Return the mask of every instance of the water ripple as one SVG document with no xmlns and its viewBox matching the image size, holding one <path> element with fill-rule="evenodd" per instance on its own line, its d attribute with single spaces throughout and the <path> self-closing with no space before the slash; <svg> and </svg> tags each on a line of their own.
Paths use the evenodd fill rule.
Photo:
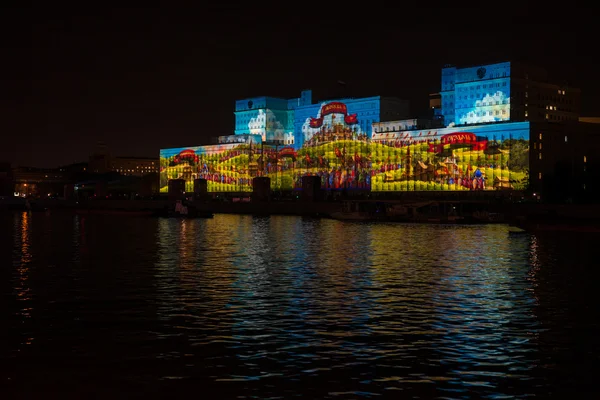
<svg viewBox="0 0 600 400">
<path fill-rule="evenodd" d="M 10 329 L 4 358 L 12 368 L 5 376 L 21 394 L 51 393 L 85 395 L 90 387 L 100 387 L 100 394 L 148 395 L 181 393 L 197 389 L 219 391 L 223 398 L 374 398 L 403 396 L 431 398 L 523 398 L 567 391 L 594 392 L 593 378 L 598 371 L 598 320 L 589 317 L 598 312 L 598 300 L 591 286 L 597 279 L 593 255 L 585 243 L 591 237 L 510 236 L 505 226 L 437 226 L 390 224 L 350 224 L 337 221 L 295 217 L 264 217 L 216 215 L 214 219 L 183 220 L 32 214 L 11 214 L 11 223 L 0 226 L 14 239 L 0 244 L 3 280 L 2 293 L 9 306 L 2 322 Z"/>
</svg>

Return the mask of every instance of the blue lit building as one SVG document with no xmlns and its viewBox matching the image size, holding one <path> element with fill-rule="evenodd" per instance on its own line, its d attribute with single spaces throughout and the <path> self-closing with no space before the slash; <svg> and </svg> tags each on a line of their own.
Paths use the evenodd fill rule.
<svg viewBox="0 0 600 400">
<path fill-rule="evenodd" d="M 317 132 L 321 130 L 330 128 L 343 118 L 350 123 L 356 133 L 371 136 L 373 123 L 400 119 L 408 117 L 409 111 L 409 104 L 406 100 L 378 96 L 363 98 L 338 99 L 313 103 L 311 90 L 304 90 L 299 98 L 285 99 L 269 97 L 258 97 L 240 100 L 236 101 L 235 112 L 235 135 L 260 135 L 263 141 L 277 141 L 282 144 L 299 148 Z"/>
<path fill-rule="evenodd" d="M 514 62 L 502 62 L 466 67 L 445 66 L 441 72 L 441 92 L 429 95 L 433 119 L 410 118 L 408 101 L 380 96 L 313 101 L 311 90 L 303 90 L 298 98 L 254 97 L 235 101 L 235 134 L 217 137 L 217 144 L 165 149 L 160 149 L 160 192 L 168 192 L 171 179 L 185 180 L 186 191 L 192 191 L 197 178 L 206 180 L 208 192 L 239 193 L 252 191 L 254 177 L 270 177 L 272 190 L 301 190 L 303 176 L 319 176 L 323 190 L 370 190 L 375 192 L 434 191 L 531 190 L 538 199 L 546 195 L 548 199 L 593 198 L 599 192 L 596 154 L 600 142 L 597 127 L 579 123 L 580 92 L 577 88 L 550 83 L 543 69 Z"/>
<path fill-rule="evenodd" d="M 441 106 L 435 113 L 443 117 L 445 126 L 500 122 L 543 121 L 554 122 L 577 121 L 580 110 L 580 90 L 566 85 L 560 85 L 549 82 L 546 71 L 537 67 L 515 62 L 502 62 L 467 67 L 445 66 L 441 73 Z"/>
<path fill-rule="evenodd" d="M 235 108 L 235 135 L 260 135 L 263 141 L 272 141 L 276 140 L 287 145 L 292 145 L 294 141 L 294 108 L 307 104 L 311 104 L 312 100 L 312 94 L 310 90 L 306 90 L 301 93 L 301 98 L 285 99 L 264 96 L 245 99 L 236 101 Z"/>
<path fill-rule="evenodd" d="M 452 124 L 459 125 L 476 124 L 490 122 L 510 121 L 511 102 L 510 91 L 510 62 L 464 68 L 446 67 L 442 69 L 441 96 L 441 111 L 446 127 Z"/>
<path fill-rule="evenodd" d="M 341 99 L 326 101 L 315 104 L 298 106 L 295 110 L 294 121 L 294 147 L 299 148 L 317 132 L 322 128 L 314 122 L 321 120 L 324 125 L 334 125 L 336 117 L 353 118 L 356 133 L 365 134 L 370 139 L 372 134 L 372 124 L 380 122 L 407 118 L 409 114 L 409 102 L 402 99 L 377 96 L 372 97 Z M 326 115 L 331 106 L 340 105 L 331 115 Z"/>
</svg>

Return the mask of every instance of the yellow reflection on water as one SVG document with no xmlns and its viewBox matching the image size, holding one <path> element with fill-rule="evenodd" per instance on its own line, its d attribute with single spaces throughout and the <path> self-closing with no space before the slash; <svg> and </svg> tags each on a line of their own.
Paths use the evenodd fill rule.
<svg viewBox="0 0 600 400">
<path fill-rule="evenodd" d="M 29 278 L 29 264 L 32 258 L 30 236 L 29 232 L 30 228 L 30 220 L 31 216 L 29 212 L 22 212 L 24 213 L 15 215 L 15 222 L 16 234 L 14 235 L 15 241 L 15 255 L 14 264 L 17 275 L 17 285 L 15 289 L 18 298 L 23 301 L 31 299 L 31 290 L 28 282 Z"/>
<path fill-rule="evenodd" d="M 30 233 L 31 227 L 31 215 L 28 211 L 21 214 L 16 214 L 14 221 L 15 232 L 14 237 L 14 253 L 13 257 L 14 275 L 14 284 L 13 288 L 16 298 L 21 303 L 19 314 L 23 323 L 32 318 L 33 307 L 31 305 L 32 295 L 32 291 L 30 283 L 30 264 L 32 260 L 31 241 Z M 30 345 L 34 339 L 33 337 L 24 337 L 22 345 Z"/>
</svg>

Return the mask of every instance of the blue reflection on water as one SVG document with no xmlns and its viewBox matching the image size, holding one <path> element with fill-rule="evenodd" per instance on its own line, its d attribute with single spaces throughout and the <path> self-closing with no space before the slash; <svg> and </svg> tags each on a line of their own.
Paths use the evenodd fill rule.
<svg viewBox="0 0 600 400">
<path fill-rule="evenodd" d="M 3 256 L 13 259 L 2 271 L 12 284 L 2 292 L 7 297 L 27 292 L 29 316 L 25 325 L 22 302 L 9 302 L 10 311 L 21 316 L 9 319 L 9 348 L 14 372 L 8 375 L 15 383 L 27 379 L 54 393 L 65 393 L 57 382 L 64 377 L 83 395 L 89 383 L 108 394 L 117 389 L 122 393 L 177 393 L 192 390 L 217 390 L 225 397 L 275 397 L 340 398 L 410 396 L 449 398 L 544 396 L 566 388 L 590 391 L 598 345 L 594 339 L 600 330 L 597 321 L 589 318 L 598 308 L 597 298 L 589 296 L 592 262 L 580 240 L 528 235 L 510 236 L 505 226 L 443 226 L 348 223 L 308 218 L 217 215 L 212 219 L 186 220 L 134 218 L 129 219 L 18 214 L 13 217 L 11 245 L 0 245 Z M 37 360 L 60 360 L 52 367 Z M 568 358 L 575 353 L 585 368 Z M 569 255 L 574 250 L 580 255 L 574 264 Z"/>
</svg>

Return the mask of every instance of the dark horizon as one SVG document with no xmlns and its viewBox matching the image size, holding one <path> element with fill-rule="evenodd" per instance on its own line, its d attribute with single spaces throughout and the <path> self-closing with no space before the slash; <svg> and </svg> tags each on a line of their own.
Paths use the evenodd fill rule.
<svg viewBox="0 0 600 400">
<path fill-rule="evenodd" d="M 207 144 L 216 136 L 233 134 L 235 99 L 262 96 L 296 98 L 303 89 L 312 89 L 314 100 L 342 97 L 391 96 L 409 100 L 413 117 L 426 113 L 430 94 L 439 91 L 441 67 L 447 63 L 462 66 L 509 61 L 523 61 L 545 68 L 554 83 L 568 82 L 582 90 L 582 116 L 598 116 L 600 83 L 595 79 L 598 66 L 595 54 L 584 45 L 592 31 L 591 12 L 561 9 L 560 14 L 541 14 L 524 2 L 510 14 L 500 8 L 483 8 L 467 1 L 464 8 L 425 8 L 404 6 L 397 12 L 372 7 L 356 10 L 343 8 L 292 10 L 244 5 L 211 7 L 198 12 L 165 8 L 87 10 L 71 8 L 5 8 L 3 15 L 4 39 L 2 49 L 10 61 L 3 65 L 2 128 L 4 139 L 0 159 L 16 166 L 52 167 L 87 160 L 97 142 L 107 143 L 113 155 L 154 157 L 161 148 Z M 345 23 L 353 29 L 338 29 Z M 451 18 L 460 15 L 461 24 Z"/>
</svg>

